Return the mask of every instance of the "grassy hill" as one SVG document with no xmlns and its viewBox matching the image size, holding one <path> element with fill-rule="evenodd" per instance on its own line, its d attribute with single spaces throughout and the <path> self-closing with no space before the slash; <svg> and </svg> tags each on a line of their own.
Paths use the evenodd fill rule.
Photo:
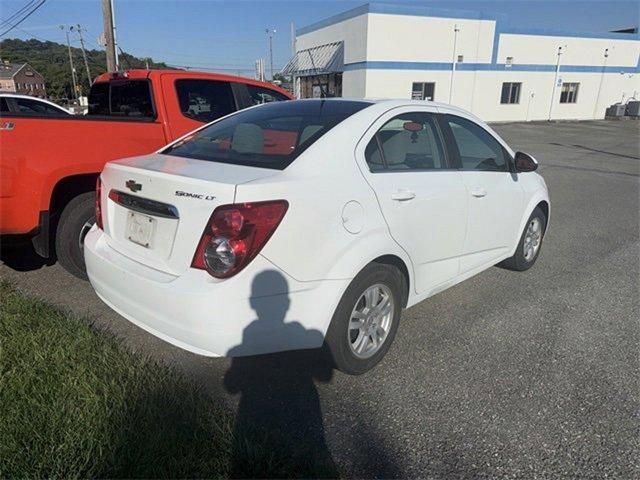
<svg viewBox="0 0 640 480">
<path fill-rule="evenodd" d="M 16 63 L 27 62 L 36 70 L 44 76 L 48 95 L 56 99 L 72 97 L 72 84 L 67 46 L 59 43 L 49 41 L 45 42 L 33 39 L 26 41 L 15 39 L 5 39 L 0 42 L 0 59 Z M 87 50 L 88 61 L 92 80 L 96 76 L 106 71 L 106 52 L 99 50 Z M 82 94 L 87 94 L 89 82 L 88 82 L 81 49 L 72 47 L 72 56 Z M 150 59 L 138 58 L 128 54 L 120 54 L 120 63 L 123 68 L 145 68 L 147 59 L 151 68 L 170 68 L 166 64 L 154 62 Z"/>
</svg>

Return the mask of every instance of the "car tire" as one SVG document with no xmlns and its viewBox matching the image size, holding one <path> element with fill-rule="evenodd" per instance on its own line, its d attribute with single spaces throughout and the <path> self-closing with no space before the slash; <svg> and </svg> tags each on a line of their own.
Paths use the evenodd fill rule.
<svg viewBox="0 0 640 480">
<path fill-rule="evenodd" d="M 329 351 L 336 367 L 345 373 L 353 375 L 363 374 L 378 364 L 388 351 L 395 337 L 404 303 L 406 287 L 404 276 L 396 267 L 384 264 L 372 263 L 363 269 L 350 283 L 337 306 L 325 339 L 325 346 Z M 367 298 L 373 299 L 377 290 L 378 311 L 367 306 Z M 353 313 L 367 318 L 353 318 L 354 322 L 358 322 L 361 326 L 360 330 L 353 328 L 355 323 L 350 325 Z M 379 345 L 374 349 L 372 345 L 375 341 L 372 335 L 376 335 Z M 391 300 L 390 305 L 383 305 L 385 296 Z M 369 352 L 363 344 L 368 342 L 370 346 Z M 362 347 L 362 351 L 358 353 L 356 347 Z M 380 331 L 385 331 L 384 336 L 380 335 Z M 367 292 L 372 295 L 365 298 Z M 370 313 L 362 313 L 368 309 Z M 388 315 L 384 313 L 388 309 Z M 371 331 L 371 335 L 366 334 Z"/>
<path fill-rule="evenodd" d="M 543 211 L 538 207 L 536 207 L 529 218 L 526 224 L 514 255 L 498 264 L 498 266 L 509 270 L 518 271 L 523 271 L 527 270 L 533 266 L 539 256 L 542 247 L 542 243 L 546 228 L 547 219 Z M 533 227 L 537 225 L 537 230 Z"/>
<path fill-rule="evenodd" d="M 61 266 L 70 273 L 81 279 L 87 280 L 83 248 L 82 243 L 86 234 L 95 220 L 94 204 L 95 198 L 95 192 L 88 192 L 77 196 L 68 203 L 63 210 L 56 231 L 55 244 L 57 259 Z"/>
</svg>

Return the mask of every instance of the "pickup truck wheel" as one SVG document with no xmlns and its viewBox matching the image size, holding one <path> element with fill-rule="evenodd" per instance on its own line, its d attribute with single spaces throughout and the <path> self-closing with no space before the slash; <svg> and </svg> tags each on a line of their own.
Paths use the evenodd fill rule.
<svg viewBox="0 0 640 480">
<path fill-rule="evenodd" d="M 347 288 L 335 312 L 325 339 L 325 344 L 330 352 L 336 367 L 343 372 L 354 375 L 359 375 L 373 368 L 386 354 L 396 334 L 401 314 L 404 282 L 402 274 L 397 268 L 388 265 L 372 263 L 366 267 L 358 274 Z"/>
<path fill-rule="evenodd" d="M 86 280 L 87 278 L 84 259 L 83 246 L 84 237 L 95 222 L 94 204 L 95 192 L 87 192 L 76 197 L 67 204 L 62 213 L 57 227 L 55 244 L 57 257 L 60 264 L 70 273 L 79 278 Z"/>
</svg>

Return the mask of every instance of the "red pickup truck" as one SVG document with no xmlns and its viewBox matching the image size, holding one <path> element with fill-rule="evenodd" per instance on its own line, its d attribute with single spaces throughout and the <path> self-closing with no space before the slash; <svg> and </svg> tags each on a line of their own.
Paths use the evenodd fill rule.
<svg viewBox="0 0 640 480">
<path fill-rule="evenodd" d="M 55 255 L 62 266 L 77 277 L 86 278 L 82 248 L 84 236 L 93 223 L 94 193 L 96 180 L 106 162 L 125 157 L 150 153 L 203 124 L 238 110 L 261 103 L 291 99 L 290 93 L 273 85 L 245 78 L 214 74 L 172 70 L 131 70 L 98 76 L 90 89 L 88 115 L 66 116 L 43 116 L 37 113 L 0 112 L 0 235 L 30 235 L 36 252 L 46 258 Z"/>
</svg>

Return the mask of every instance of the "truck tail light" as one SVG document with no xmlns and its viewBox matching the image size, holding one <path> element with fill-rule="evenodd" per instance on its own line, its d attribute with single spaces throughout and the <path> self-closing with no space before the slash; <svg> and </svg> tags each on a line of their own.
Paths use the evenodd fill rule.
<svg viewBox="0 0 640 480">
<path fill-rule="evenodd" d="M 192 263 L 192 268 L 203 269 L 216 278 L 228 278 L 238 273 L 258 254 L 275 231 L 283 218 L 288 208 L 288 203 L 284 200 L 271 201 L 224 205 L 215 209 L 203 233 L 195 253 Z"/>
<path fill-rule="evenodd" d="M 95 203 L 95 217 L 96 225 L 102 230 L 104 230 L 103 223 L 101 203 L 102 182 L 99 175 L 96 182 Z"/>
</svg>

